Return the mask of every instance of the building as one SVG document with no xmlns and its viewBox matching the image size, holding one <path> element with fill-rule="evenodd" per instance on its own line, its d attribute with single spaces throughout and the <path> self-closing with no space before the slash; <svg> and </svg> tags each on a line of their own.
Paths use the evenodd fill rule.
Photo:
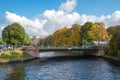
<svg viewBox="0 0 120 80">
<path fill-rule="evenodd" d="M 34 36 L 31 38 L 32 44 L 33 45 L 38 45 L 40 40 L 40 37 L 38 36 Z"/>
</svg>

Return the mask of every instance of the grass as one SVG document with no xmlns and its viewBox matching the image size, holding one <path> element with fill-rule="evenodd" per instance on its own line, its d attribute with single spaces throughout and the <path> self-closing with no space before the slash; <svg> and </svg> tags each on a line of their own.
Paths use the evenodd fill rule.
<svg viewBox="0 0 120 80">
<path fill-rule="evenodd" d="M 33 57 L 29 55 L 23 51 L 19 50 L 15 50 L 17 51 L 10 51 L 2 52 L 0 57 L 0 61 L 4 62 L 3 61 L 17 60 L 21 60 L 29 58 L 31 58 Z"/>
</svg>

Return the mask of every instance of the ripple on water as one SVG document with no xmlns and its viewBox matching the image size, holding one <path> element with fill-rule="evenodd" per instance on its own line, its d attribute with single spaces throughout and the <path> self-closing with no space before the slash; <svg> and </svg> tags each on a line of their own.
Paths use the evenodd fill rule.
<svg viewBox="0 0 120 80">
<path fill-rule="evenodd" d="M 15 78 L 13 77 L 17 76 L 19 80 L 119 80 L 120 78 L 120 67 L 113 66 L 107 61 L 103 59 L 99 58 L 90 59 L 86 58 L 80 59 L 65 59 L 65 61 L 62 57 L 62 61 L 58 56 L 57 59 L 49 59 L 44 61 L 34 60 L 30 62 L 24 63 L 16 64 L 0 65 L 0 80 L 3 80 L 7 78 L 8 79 L 12 77 L 12 79 L 10 80 L 15 80 Z M 13 75 L 15 75 L 15 76 L 11 76 Z M 52 54 L 54 54 L 53 52 Z"/>
</svg>

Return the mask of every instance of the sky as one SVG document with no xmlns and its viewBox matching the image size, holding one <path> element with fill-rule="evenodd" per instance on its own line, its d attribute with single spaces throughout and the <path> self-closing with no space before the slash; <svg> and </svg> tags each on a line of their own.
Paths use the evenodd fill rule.
<svg viewBox="0 0 120 80">
<path fill-rule="evenodd" d="M 81 25 L 85 24 L 84 23 L 89 21 L 94 23 L 95 22 L 104 22 L 106 26 L 106 28 L 110 26 L 116 25 L 120 25 L 120 0 L 0 0 L 0 36 L 2 32 L 2 31 L 5 27 L 6 26 L 14 22 L 18 22 L 19 23 L 23 26 L 30 37 L 34 36 L 38 36 L 43 37 L 52 34 L 55 30 L 60 29 L 66 26 L 69 28 L 75 23 L 77 23 Z"/>
</svg>

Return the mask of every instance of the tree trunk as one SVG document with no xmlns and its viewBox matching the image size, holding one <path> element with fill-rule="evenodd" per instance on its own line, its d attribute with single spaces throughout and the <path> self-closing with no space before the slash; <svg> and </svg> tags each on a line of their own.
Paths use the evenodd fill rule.
<svg viewBox="0 0 120 80">
<path fill-rule="evenodd" d="M 13 52 L 15 49 L 15 45 L 11 45 L 13 46 Z"/>
</svg>

